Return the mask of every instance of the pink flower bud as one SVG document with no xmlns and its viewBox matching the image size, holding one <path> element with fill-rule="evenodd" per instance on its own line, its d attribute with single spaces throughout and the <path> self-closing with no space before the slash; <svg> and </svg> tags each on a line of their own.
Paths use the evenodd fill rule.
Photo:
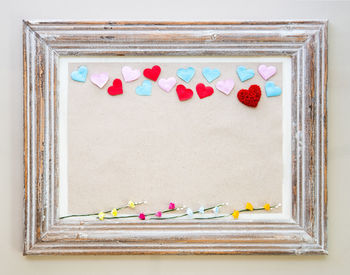
<svg viewBox="0 0 350 275">
<path fill-rule="evenodd" d="M 171 210 L 175 209 L 175 204 L 172 202 L 170 202 L 169 205 L 169 209 Z"/>
<path fill-rule="evenodd" d="M 162 212 L 161 211 L 157 211 L 159 212 L 156 212 L 155 216 L 157 217 L 161 217 L 162 216 Z"/>
</svg>

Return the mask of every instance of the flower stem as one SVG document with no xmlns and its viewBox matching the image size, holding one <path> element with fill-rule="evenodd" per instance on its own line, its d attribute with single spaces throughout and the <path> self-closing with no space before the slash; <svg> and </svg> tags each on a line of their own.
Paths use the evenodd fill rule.
<svg viewBox="0 0 350 275">
<path fill-rule="evenodd" d="M 80 217 L 95 216 L 99 215 L 100 212 L 96 213 L 82 214 L 75 214 L 59 217 L 59 219 L 63 219 L 75 217 Z M 115 209 L 118 211 L 130 207 L 127 205 L 125 205 Z M 113 210 L 111 209 L 112 210 L 100 211 L 106 214 L 110 213 Z M 135 206 L 138 205 L 144 204 L 146 202 L 137 202 L 136 201 Z M 136 216 L 137 218 L 137 215 Z"/>
</svg>

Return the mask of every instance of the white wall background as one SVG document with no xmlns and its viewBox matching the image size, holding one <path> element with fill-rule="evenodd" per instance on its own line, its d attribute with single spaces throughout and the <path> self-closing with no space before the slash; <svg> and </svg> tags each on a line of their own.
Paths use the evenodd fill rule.
<svg viewBox="0 0 350 275">
<path fill-rule="evenodd" d="M 256 0 L 242 1 L 224 0 L 174 0 L 170 1 L 158 0 L 119 1 L 115 0 L 1 0 L 0 11 L 1 29 L 0 52 L 0 81 L 1 85 L 0 110 L 0 269 L 0 275 L 17 274 L 105 274 L 153 274 L 245 274 L 344 274 L 350 274 L 350 239 L 349 235 L 350 221 L 349 217 L 350 209 L 350 185 L 347 172 L 350 161 L 350 132 L 349 125 L 350 107 L 350 93 L 349 89 L 350 61 L 350 1 L 300 1 L 296 0 L 282 1 Z M 329 155 L 328 162 L 329 206 L 329 256 L 305 256 L 301 257 L 289 256 L 94 256 L 22 257 L 23 229 L 23 190 L 22 138 L 22 19 L 47 19 L 146 20 L 209 21 L 300 19 L 324 19 L 329 18 L 329 86 L 328 91 L 329 121 Z"/>
</svg>

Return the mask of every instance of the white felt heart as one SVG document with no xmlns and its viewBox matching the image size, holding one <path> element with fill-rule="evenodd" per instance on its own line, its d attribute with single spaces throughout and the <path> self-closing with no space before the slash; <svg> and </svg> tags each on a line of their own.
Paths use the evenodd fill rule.
<svg viewBox="0 0 350 275">
<path fill-rule="evenodd" d="M 126 82 L 131 82 L 138 79 L 141 75 L 141 74 L 140 70 L 136 69 L 132 69 L 131 67 L 127 66 L 123 66 L 122 69 L 122 74 L 125 81 Z"/>
<path fill-rule="evenodd" d="M 234 80 L 232 79 L 227 79 L 225 80 L 221 80 L 217 82 L 216 87 L 217 89 L 227 95 L 229 95 L 232 90 L 234 86 Z"/>
<path fill-rule="evenodd" d="M 90 78 L 91 82 L 96 85 L 100 88 L 104 88 L 103 87 L 107 82 L 109 78 L 108 75 L 108 73 L 94 73 L 96 74 L 92 74 Z"/>
<path fill-rule="evenodd" d="M 276 67 L 272 66 L 267 66 L 263 64 L 259 66 L 258 69 L 259 74 L 263 77 L 264 80 L 268 80 L 270 78 L 275 74 L 276 74 Z"/>
<path fill-rule="evenodd" d="M 176 79 L 173 77 L 172 77 L 165 79 L 166 78 L 161 78 L 158 82 L 159 87 L 163 90 L 167 92 L 171 92 L 169 91 L 174 87 L 176 83 Z"/>
</svg>

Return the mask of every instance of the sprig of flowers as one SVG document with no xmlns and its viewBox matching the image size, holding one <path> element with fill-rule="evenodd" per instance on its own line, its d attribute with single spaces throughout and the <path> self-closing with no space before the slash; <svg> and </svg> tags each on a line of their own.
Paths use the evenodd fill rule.
<svg viewBox="0 0 350 275">
<path fill-rule="evenodd" d="M 137 217 L 141 220 L 145 220 L 147 218 L 145 217 L 153 216 L 161 218 L 164 213 L 167 213 L 182 209 L 183 208 L 176 208 L 174 203 L 172 202 L 170 202 L 168 207 L 169 208 L 165 210 L 148 213 L 144 213 L 142 212 L 138 214 L 125 215 L 121 216 L 103 217 L 103 219 L 114 219 L 129 218 L 133 218 Z"/>
<path fill-rule="evenodd" d="M 119 211 L 126 208 L 134 208 L 138 205 L 145 204 L 146 201 L 136 203 L 132 201 L 129 201 L 128 204 L 123 206 L 106 211 L 101 211 L 98 213 L 85 214 L 71 215 L 60 217 L 62 219 L 73 217 L 95 216 L 102 221 L 106 219 L 115 219 L 134 218 L 138 218 L 141 220 L 145 220 L 148 216 L 152 220 L 162 220 L 175 219 L 188 216 L 186 217 L 196 220 L 200 220 L 215 219 L 227 217 L 231 216 L 235 219 L 239 218 L 241 212 L 245 212 L 258 211 L 262 210 L 269 211 L 273 208 L 277 208 L 280 207 L 280 204 L 271 206 L 271 205 L 267 203 L 262 207 L 255 208 L 250 202 L 247 203 L 245 208 L 240 210 L 233 210 L 233 212 L 228 214 L 223 214 L 219 215 L 219 211 L 222 206 L 228 205 L 228 203 L 224 203 L 213 206 L 207 207 L 201 206 L 198 210 L 194 211 L 190 208 L 185 207 L 176 208 L 175 203 L 171 202 L 169 204 L 168 209 L 165 210 L 147 213 L 141 212 L 137 214 L 123 215 L 119 216 Z M 172 212 L 178 210 L 185 210 L 185 213 L 180 214 L 171 216 L 163 216 L 163 214 Z M 200 216 L 202 215 L 209 211 L 209 209 L 213 211 L 214 215 L 204 216 Z M 200 214 L 199 216 L 196 214 Z"/>
<path fill-rule="evenodd" d="M 76 214 L 64 216 L 63 216 L 58 219 L 63 219 L 75 217 L 79 217 L 96 216 L 101 220 L 104 220 L 105 216 L 110 213 L 111 215 L 115 217 L 118 215 L 118 211 L 128 208 L 132 208 L 132 209 L 139 205 L 145 204 L 148 202 L 144 201 L 140 202 L 135 202 L 131 200 L 127 204 L 120 207 L 111 209 L 112 210 L 101 211 L 97 213 L 81 214 Z"/>
</svg>

